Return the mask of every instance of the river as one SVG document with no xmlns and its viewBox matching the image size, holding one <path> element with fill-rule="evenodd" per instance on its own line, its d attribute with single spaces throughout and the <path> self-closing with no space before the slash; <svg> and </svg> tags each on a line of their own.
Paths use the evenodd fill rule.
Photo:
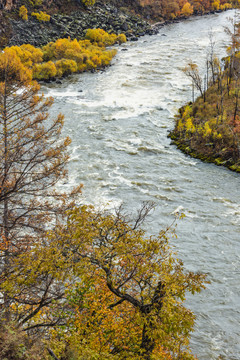
<svg viewBox="0 0 240 360">
<path fill-rule="evenodd" d="M 200 360 L 220 359 L 231 360 L 240 358 L 240 292 L 239 288 L 240 228 L 240 175 L 225 168 L 190 158 L 171 145 L 167 135 L 174 125 L 174 115 L 179 107 L 191 99 L 191 83 L 181 70 L 190 60 L 196 61 L 203 70 L 209 45 L 209 31 L 214 35 L 216 55 L 225 56 L 227 37 L 224 31 L 224 26 L 229 24 L 228 16 L 234 16 L 233 10 L 228 12 L 193 18 L 166 26 L 156 35 L 143 37 L 137 42 L 128 43 L 121 46 L 112 66 L 103 72 L 76 75 L 64 80 L 61 84 L 52 84 L 42 87 L 45 93 L 55 98 L 55 104 L 51 110 L 53 114 L 61 112 L 65 115 L 64 135 L 69 135 L 72 139 L 69 169 L 69 185 L 84 183 L 83 201 L 99 205 L 107 204 L 111 207 L 124 203 L 130 213 L 141 206 L 142 201 L 152 200 L 158 205 L 147 224 L 148 231 L 155 234 L 172 221 L 174 209 L 182 209 L 186 216 L 178 225 L 175 245 L 188 270 L 206 272 L 211 282 L 203 292 L 187 299 L 187 305 L 197 316 L 195 331 L 192 336 L 191 347 Z"/>
</svg>

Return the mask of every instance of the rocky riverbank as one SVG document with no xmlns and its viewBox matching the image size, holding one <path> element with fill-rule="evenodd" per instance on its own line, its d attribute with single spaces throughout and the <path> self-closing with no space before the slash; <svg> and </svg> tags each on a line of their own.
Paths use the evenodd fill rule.
<svg viewBox="0 0 240 360">
<path fill-rule="evenodd" d="M 101 28 L 110 33 L 124 33 L 128 40 L 136 40 L 141 36 L 146 34 L 150 35 L 157 32 L 157 27 L 152 27 L 149 23 L 138 16 L 125 13 L 113 5 L 105 4 L 106 5 L 96 6 L 91 10 L 87 9 L 79 9 L 79 10 L 67 15 L 59 14 L 52 15 L 50 21 L 48 22 L 41 23 L 30 15 L 28 21 L 24 21 L 20 19 L 10 19 L 11 27 L 11 36 L 7 45 L 19 45 L 27 43 L 37 46 L 45 45 L 51 41 L 55 41 L 59 38 L 65 38 L 69 37 L 72 39 L 76 38 L 79 39 L 84 37 L 85 33 L 88 28 Z"/>
</svg>

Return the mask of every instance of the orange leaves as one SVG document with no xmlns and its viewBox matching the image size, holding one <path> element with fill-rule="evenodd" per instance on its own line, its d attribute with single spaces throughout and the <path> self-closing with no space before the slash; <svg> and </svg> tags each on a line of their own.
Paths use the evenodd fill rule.
<svg viewBox="0 0 240 360">
<path fill-rule="evenodd" d="M 10 242 L 9 239 L 8 240 L 4 234 L 1 234 L 0 237 L 0 255 L 2 251 L 3 252 L 4 252 L 9 249 Z"/>
<path fill-rule="evenodd" d="M 0 55 L 0 87 L 2 81 L 3 83 L 6 79 L 6 75 L 10 80 L 15 81 L 19 81 L 24 82 L 29 81 L 32 79 L 32 75 L 30 70 L 22 64 L 21 60 L 20 59 L 16 54 L 14 50 L 10 48 L 6 48 Z M 6 72 L 7 69 L 7 74 Z"/>
</svg>

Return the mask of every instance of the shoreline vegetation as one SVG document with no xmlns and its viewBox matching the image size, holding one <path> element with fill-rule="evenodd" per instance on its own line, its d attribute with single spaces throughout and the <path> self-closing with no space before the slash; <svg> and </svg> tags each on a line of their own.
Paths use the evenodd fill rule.
<svg viewBox="0 0 240 360">
<path fill-rule="evenodd" d="M 37 48 L 29 44 L 25 44 L 18 46 L 6 47 L 0 57 L 0 61 L 4 54 L 10 57 L 15 57 L 30 74 L 31 78 L 38 81 L 43 81 L 47 82 L 56 80 L 67 76 L 74 73 L 81 73 L 85 71 L 93 71 L 104 68 L 109 65 L 112 59 L 116 55 L 117 50 L 113 48 L 107 50 L 106 47 L 126 42 L 126 36 L 123 34 L 109 34 L 101 29 L 88 29 L 84 40 L 80 40 L 67 38 L 63 39 L 59 39 L 55 42 L 51 42 L 41 48 Z"/>
<path fill-rule="evenodd" d="M 240 26 L 236 21 L 236 19 L 231 19 L 231 28 L 225 28 L 231 40 L 229 47 L 227 49 L 228 56 L 221 61 L 215 56 L 213 39 L 210 38 L 210 55 L 206 63 L 206 75 L 202 78 L 199 73 L 197 64 L 193 63 L 189 63 L 183 70 L 192 82 L 192 91 L 193 97 L 192 101 L 180 108 L 175 118 L 175 128 L 168 134 L 172 141 L 180 150 L 189 155 L 203 161 L 213 163 L 219 166 L 224 166 L 233 171 L 240 173 L 240 105 L 239 101 L 240 95 Z M 194 91 L 198 90 L 201 95 L 194 101 Z"/>
<path fill-rule="evenodd" d="M 25 44 L 30 44 L 38 48 L 62 38 L 67 38 L 80 40 L 84 39 L 88 29 L 102 29 L 110 34 L 114 33 L 118 35 L 123 32 L 127 40 L 137 41 L 139 37 L 147 34 L 152 35 L 158 32 L 159 28 L 172 22 L 185 19 L 192 15 L 201 15 L 228 10 L 238 6 L 239 4 L 238 0 L 175 0 L 170 3 L 164 0 L 159 1 L 149 0 L 135 0 L 131 1 L 127 0 L 97 0 L 71 0 L 67 1 L 61 0 L 57 0 L 53 2 L 49 0 L 15 0 L 14 3 L 10 0 L 0 0 L 0 49 L 9 46 L 19 46 Z M 8 2 L 12 3 L 11 9 L 4 9 L 4 3 Z"/>
<path fill-rule="evenodd" d="M 38 81 L 51 82 L 72 74 L 103 69 L 110 64 L 112 59 L 117 53 L 116 49 L 105 49 L 115 44 L 122 44 L 128 40 L 137 41 L 139 37 L 147 34 L 151 35 L 155 34 L 165 25 L 185 19 L 194 14 L 197 15 L 224 11 L 234 7 L 239 3 L 234 0 L 194 1 L 176 0 L 170 5 L 164 2 L 156 8 L 154 1 L 135 0 L 131 2 L 127 0 L 115 1 L 93 0 L 69 1 L 67 7 L 63 0 L 56 0 L 53 5 L 52 2 L 39 0 L 16 0 L 11 9 L 4 10 L 4 0 L 0 0 L 3 9 L 0 11 L 0 47 L 3 51 L 18 57 L 24 66 L 32 72 L 32 78 Z"/>
</svg>

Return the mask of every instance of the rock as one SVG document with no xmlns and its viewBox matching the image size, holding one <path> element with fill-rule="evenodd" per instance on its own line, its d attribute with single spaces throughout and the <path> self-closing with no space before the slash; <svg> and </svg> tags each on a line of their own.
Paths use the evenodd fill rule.
<svg viewBox="0 0 240 360">
<path fill-rule="evenodd" d="M 121 29 L 124 31 L 128 31 L 129 27 L 127 22 L 123 22 L 125 23 L 121 24 Z"/>
<path fill-rule="evenodd" d="M 42 24 L 30 16 L 27 22 L 20 20 L 11 20 L 12 32 L 12 36 L 9 45 L 20 45 L 24 43 L 29 43 L 35 46 L 41 46 L 50 41 L 56 41 L 57 38 L 70 37 L 71 39 L 84 37 L 84 34 L 88 28 L 102 28 L 106 31 L 112 33 L 125 33 L 127 38 L 133 41 L 137 41 L 139 36 L 142 36 L 146 34 L 151 35 L 157 32 L 157 30 L 153 30 L 150 25 L 146 21 L 142 21 L 139 17 L 129 14 L 124 14 L 116 7 L 110 4 L 105 5 L 101 3 L 101 6 L 95 6 L 93 10 L 77 11 L 68 15 L 64 15 L 56 14 L 51 16 L 50 22 Z"/>
</svg>

